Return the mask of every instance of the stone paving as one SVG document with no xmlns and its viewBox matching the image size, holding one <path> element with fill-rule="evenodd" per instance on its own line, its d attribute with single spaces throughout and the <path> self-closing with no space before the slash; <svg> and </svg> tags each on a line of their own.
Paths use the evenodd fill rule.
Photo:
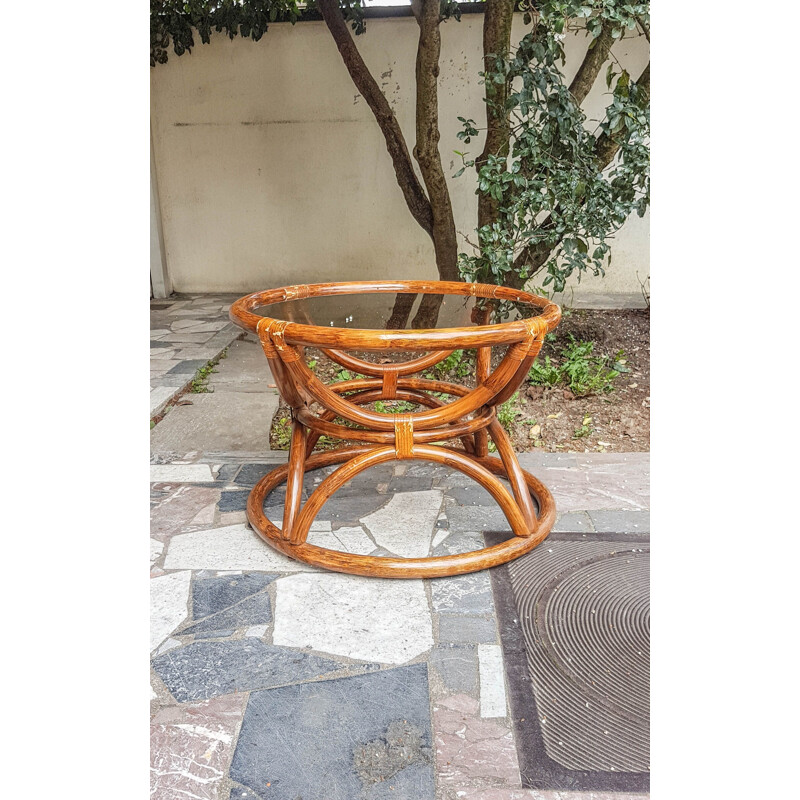
<svg viewBox="0 0 800 800">
<path fill-rule="evenodd" d="M 602 797 L 600 793 L 539 792 L 521 789 L 490 579 L 486 572 L 451 578 L 393 581 L 321 572 L 269 549 L 246 525 L 243 506 L 248 487 L 284 457 L 211 463 L 196 453 L 183 463 L 153 464 L 151 541 L 153 797 L 332 799 L 383 797 L 452 800 L 522 800 Z M 360 553 L 415 555 L 456 553 L 484 545 L 480 528 L 506 529 L 489 504 L 467 504 L 463 476 L 440 466 L 400 463 L 376 467 L 356 477 L 342 496 L 334 495 L 312 527 L 310 542 Z M 648 469 L 647 454 L 595 457 L 543 455 L 522 458 L 538 462 L 562 508 L 557 529 L 594 531 L 647 531 L 649 513 L 641 506 Z M 588 483 L 592 509 L 578 509 L 574 485 Z M 305 493 L 311 492 L 328 470 L 307 475 Z M 268 516 L 279 523 L 282 508 L 268 504 Z M 613 493 L 606 490 L 609 471 L 619 480 Z"/>
<path fill-rule="evenodd" d="M 616 793 L 547 791 L 522 789 L 490 576 L 487 572 L 430 580 L 371 579 L 326 572 L 289 559 L 262 542 L 247 525 L 244 510 L 247 493 L 262 475 L 285 460 L 285 454 L 257 450 L 244 441 L 227 449 L 216 439 L 203 448 L 190 435 L 159 438 L 159 428 L 171 419 L 177 431 L 187 409 L 179 405 L 153 429 L 151 468 L 151 799 L 236 800 L 608 800 L 647 796 Z M 422 462 L 395 462 L 362 472 L 327 502 L 313 524 L 308 540 L 322 546 L 364 554 L 413 556 L 457 553 L 483 546 L 483 531 L 509 529 L 489 495 L 456 471 Z M 560 513 L 556 529 L 594 536 L 596 532 L 648 532 L 649 454 L 523 454 L 520 462 L 552 488 Z M 235 394 L 267 397 L 267 392 L 221 374 L 212 378 L 212 389 L 228 402 Z M 282 493 L 267 499 L 267 515 L 279 524 L 282 514 Z M 304 488 L 306 497 L 333 468 L 307 474 Z M 243 339 L 235 350 L 248 365 L 253 352 Z"/>
<path fill-rule="evenodd" d="M 238 296 L 228 295 L 174 295 L 166 300 L 151 300 L 150 363 L 150 418 L 161 412 L 173 398 L 191 382 L 197 370 L 216 357 L 243 333 L 240 329 L 228 321 L 227 313 L 231 303 Z"/>
</svg>

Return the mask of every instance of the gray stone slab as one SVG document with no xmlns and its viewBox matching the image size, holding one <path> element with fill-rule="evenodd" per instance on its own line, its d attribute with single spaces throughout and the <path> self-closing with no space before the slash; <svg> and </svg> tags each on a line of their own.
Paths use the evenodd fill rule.
<svg viewBox="0 0 800 800">
<path fill-rule="evenodd" d="M 430 583 L 432 602 L 434 610 L 439 612 L 475 615 L 491 614 L 494 610 L 494 604 L 489 575 L 485 571 L 458 576 L 432 579 Z"/>
<path fill-rule="evenodd" d="M 439 623 L 439 629 L 438 641 L 442 643 L 492 643 L 496 641 L 497 637 L 496 625 L 492 619 L 471 616 L 463 614 L 440 614 L 438 619 Z"/>
<path fill-rule="evenodd" d="M 220 361 L 210 379 L 209 386 L 216 392 L 240 391 L 245 392 L 276 392 L 275 381 L 269 368 L 269 363 L 259 343 L 244 339 L 233 342 L 229 347 L 226 357 Z"/>
<path fill-rule="evenodd" d="M 242 600 L 264 589 L 278 577 L 267 572 L 246 572 L 240 575 L 222 575 L 211 578 L 201 578 L 195 577 L 192 587 L 192 615 L 196 620 L 223 611 Z"/>
<path fill-rule="evenodd" d="M 321 508 L 315 519 L 329 521 L 338 525 L 356 524 L 363 518 L 379 510 L 391 499 L 392 495 L 388 494 L 381 494 L 373 490 L 355 488 L 348 491 L 348 487 L 343 487 L 343 489 L 336 492 Z"/>
<path fill-rule="evenodd" d="M 243 573 L 245 574 L 204 578 L 195 576 L 192 587 L 192 623 L 180 633 L 184 634 L 233 629 L 259 624 L 269 623 L 273 617 L 268 593 L 263 590 L 278 577 L 278 574 L 262 573 Z"/>
<path fill-rule="evenodd" d="M 578 532 L 585 533 L 595 531 L 589 513 L 584 511 L 578 512 L 570 512 L 559 514 L 552 530 L 556 532 Z"/>
<path fill-rule="evenodd" d="M 490 506 L 473 506 L 445 505 L 445 513 L 450 523 L 450 530 L 455 531 L 473 531 L 477 530 L 484 531 L 511 531 L 511 526 L 501 508 L 494 503 Z"/>
<path fill-rule="evenodd" d="M 436 647 L 431 653 L 430 663 L 438 672 L 448 690 L 455 693 L 464 693 L 476 695 L 478 687 L 478 662 L 477 651 L 474 647 L 455 644 L 444 644 Z"/>
<path fill-rule="evenodd" d="M 251 693 L 229 773 L 231 780 L 255 793 L 247 796 L 285 800 L 433 800 L 434 792 L 432 741 L 426 665 L 418 664 L 364 675 Z"/>
<path fill-rule="evenodd" d="M 474 532 L 453 531 L 437 546 L 433 550 L 433 555 L 451 555 L 479 550 L 485 547 L 484 539 L 482 534 Z"/>
<path fill-rule="evenodd" d="M 257 638 L 246 638 L 241 640 L 219 641 L 196 641 L 184 647 L 173 649 L 153 659 L 152 666 L 178 702 L 203 700 L 220 695 L 273 687 L 308 680 L 337 671 L 342 665 L 332 660 L 296 650 L 267 644 Z"/>
<path fill-rule="evenodd" d="M 186 452 L 195 451 L 228 452 L 236 451 L 257 452 L 268 452 L 271 421 L 278 406 L 278 396 L 265 393 L 259 394 L 227 393 L 223 394 L 193 394 L 192 405 L 175 407 L 151 432 L 151 452 Z"/>
<path fill-rule="evenodd" d="M 235 479 L 234 483 L 240 486 L 252 488 L 263 477 L 268 473 L 275 469 L 275 463 L 257 463 L 255 464 L 246 464 L 242 466 Z"/>
<path fill-rule="evenodd" d="M 403 475 L 392 477 L 389 482 L 387 491 L 392 493 L 399 492 L 407 492 L 428 490 L 432 488 L 433 481 L 432 477 Z"/>
<path fill-rule="evenodd" d="M 199 359 L 181 361 L 175 366 L 170 369 L 167 374 L 174 375 L 180 374 L 183 375 L 185 374 L 192 375 L 199 369 L 207 364 L 207 362 Z"/>
<path fill-rule="evenodd" d="M 603 533 L 650 533 L 650 511 L 611 511 L 595 510 L 588 513 L 595 531 Z"/>
<path fill-rule="evenodd" d="M 497 505 L 496 501 L 488 491 L 474 482 L 466 486 L 458 486 L 446 489 L 445 492 L 446 496 L 451 497 L 461 506 L 478 506 L 493 507 Z"/>
<path fill-rule="evenodd" d="M 182 387 L 179 385 L 168 386 L 158 386 L 151 390 L 150 395 L 150 417 L 154 416 L 162 411 L 167 404 Z"/>
</svg>

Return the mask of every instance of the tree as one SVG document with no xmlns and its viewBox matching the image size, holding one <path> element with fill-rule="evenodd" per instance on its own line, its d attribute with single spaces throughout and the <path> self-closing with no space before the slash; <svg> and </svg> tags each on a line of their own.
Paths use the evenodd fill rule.
<svg viewBox="0 0 800 800">
<path fill-rule="evenodd" d="M 483 79 L 486 111 L 484 148 L 476 158 L 459 151 L 464 164 L 456 176 L 473 167 L 478 173 L 478 225 L 472 253 L 459 253 L 450 195 L 439 149 L 438 75 L 441 44 L 440 25 L 447 19 L 461 20 L 461 9 L 454 0 L 412 0 L 411 6 L 420 30 L 416 61 L 416 141 L 411 154 L 394 113 L 359 53 L 347 23 L 358 36 L 367 28 L 362 0 L 310 0 L 302 10 L 296 0 L 151 0 L 151 66 L 166 62 L 170 43 L 176 56 L 192 50 L 195 31 L 206 44 L 214 31 L 260 40 L 271 22 L 290 21 L 318 13 L 324 19 L 353 83 L 370 108 L 381 131 L 410 214 L 432 240 L 439 277 L 443 280 L 463 279 L 521 287 L 543 271 L 543 285 L 560 292 L 571 275 L 590 271 L 599 276 L 610 257 L 608 240 L 634 210 L 642 217 L 649 203 L 649 65 L 635 79 L 620 66 L 611 49 L 627 30 L 649 37 L 649 3 L 614 0 L 489 0 L 484 4 L 483 63 L 476 71 Z M 586 56 L 568 87 L 563 74 L 565 30 L 582 27 L 590 41 Z M 591 131 L 581 105 L 602 73 L 612 97 L 602 120 Z M 435 325 L 442 296 L 425 295 L 411 324 L 416 328 Z M 398 294 L 388 327 L 402 327 L 408 321 L 415 296 Z M 523 11 L 527 33 L 515 48 L 510 45 L 514 10 Z M 458 117 L 464 127 L 458 136 L 467 145 L 481 133 L 475 120 Z"/>
</svg>

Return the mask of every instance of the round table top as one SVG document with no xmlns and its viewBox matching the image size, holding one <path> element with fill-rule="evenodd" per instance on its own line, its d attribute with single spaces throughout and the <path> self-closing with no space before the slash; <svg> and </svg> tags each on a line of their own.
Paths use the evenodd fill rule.
<svg viewBox="0 0 800 800">
<path fill-rule="evenodd" d="M 253 312 L 261 316 L 300 324 L 353 329 L 384 329 L 391 315 L 396 298 L 396 294 L 371 293 L 347 295 L 311 297 L 284 301 L 254 308 Z M 471 324 L 470 314 L 475 302 L 474 297 L 444 296 L 435 327 L 442 328 L 467 326 Z M 417 296 L 404 328 L 409 330 L 422 298 L 422 294 Z"/>
<path fill-rule="evenodd" d="M 560 319 L 560 308 L 545 298 L 507 287 L 457 282 L 418 281 L 387 281 L 314 284 L 305 284 L 257 292 L 239 299 L 231 306 L 230 319 L 252 333 L 278 326 L 286 340 L 302 345 L 349 346 L 379 350 L 387 348 L 416 349 L 432 344 L 468 347 L 511 343 L 534 333 L 552 330 Z M 534 312 L 534 316 L 524 318 L 511 307 L 511 314 L 499 324 L 471 325 L 471 313 L 477 298 L 523 304 Z M 412 326 L 416 312 L 425 294 L 438 294 L 443 296 L 435 328 L 416 329 Z M 417 295 L 404 327 L 387 330 L 386 326 L 399 293 Z"/>
</svg>

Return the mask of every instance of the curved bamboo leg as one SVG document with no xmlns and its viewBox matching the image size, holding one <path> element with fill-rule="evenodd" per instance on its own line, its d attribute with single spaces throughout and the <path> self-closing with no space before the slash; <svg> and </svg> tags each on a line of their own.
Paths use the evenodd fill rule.
<svg viewBox="0 0 800 800">
<path fill-rule="evenodd" d="M 306 456 L 306 445 L 308 437 L 308 429 L 297 420 L 293 418 L 286 492 L 282 529 L 282 538 L 294 542 L 292 535 L 296 519 L 300 509 L 302 495 Z"/>
<path fill-rule="evenodd" d="M 493 457 L 479 458 L 446 448 L 415 444 L 413 457 L 448 465 L 474 478 L 487 488 L 503 509 L 516 535 L 497 545 L 472 552 L 440 557 L 407 559 L 355 555 L 318 547 L 305 541 L 295 545 L 281 538 L 281 532 L 265 517 L 263 503 L 268 494 L 287 477 L 288 465 L 277 468 L 263 478 L 253 489 L 248 499 L 247 510 L 248 519 L 259 536 L 276 549 L 300 561 L 335 571 L 366 576 L 400 578 L 438 577 L 468 573 L 505 563 L 530 551 L 545 539 L 555 519 L 554 503 L 549 491 L 534 476 L 522 471 L 529 489 L 535 496 L 540 511 L 539 522 L 534 534 L 520 535 L 518 531 L 526 529 L 522 513 L 506 489 L 493 475 L 505 475 L 505 467 L 500 459 Z M 322 486 L 309 498 L 296 522 L 304 539 L 314 517 L 337 484 L 341 485 L 363 469 L 378 463 L 396 459 L 393 447 L 354 446 L 315 454 L 305 463 L 308 470 L 337 463 L 350 462 L 329 476 L 326 491 L 320 492 Z"/>
<path fill-rule="evenodd" d="M 509 438 L 498 420 L 495 418 L 489 423 L 488 432 L 494 442 L 512 488 L 513 493 L 527 525 L 530 530 L 526 535 L 530 535 L 535 532 L 538 524 L 528 488 L 527 488 L 524 475 L 512 446 Z"/>
</svg>

